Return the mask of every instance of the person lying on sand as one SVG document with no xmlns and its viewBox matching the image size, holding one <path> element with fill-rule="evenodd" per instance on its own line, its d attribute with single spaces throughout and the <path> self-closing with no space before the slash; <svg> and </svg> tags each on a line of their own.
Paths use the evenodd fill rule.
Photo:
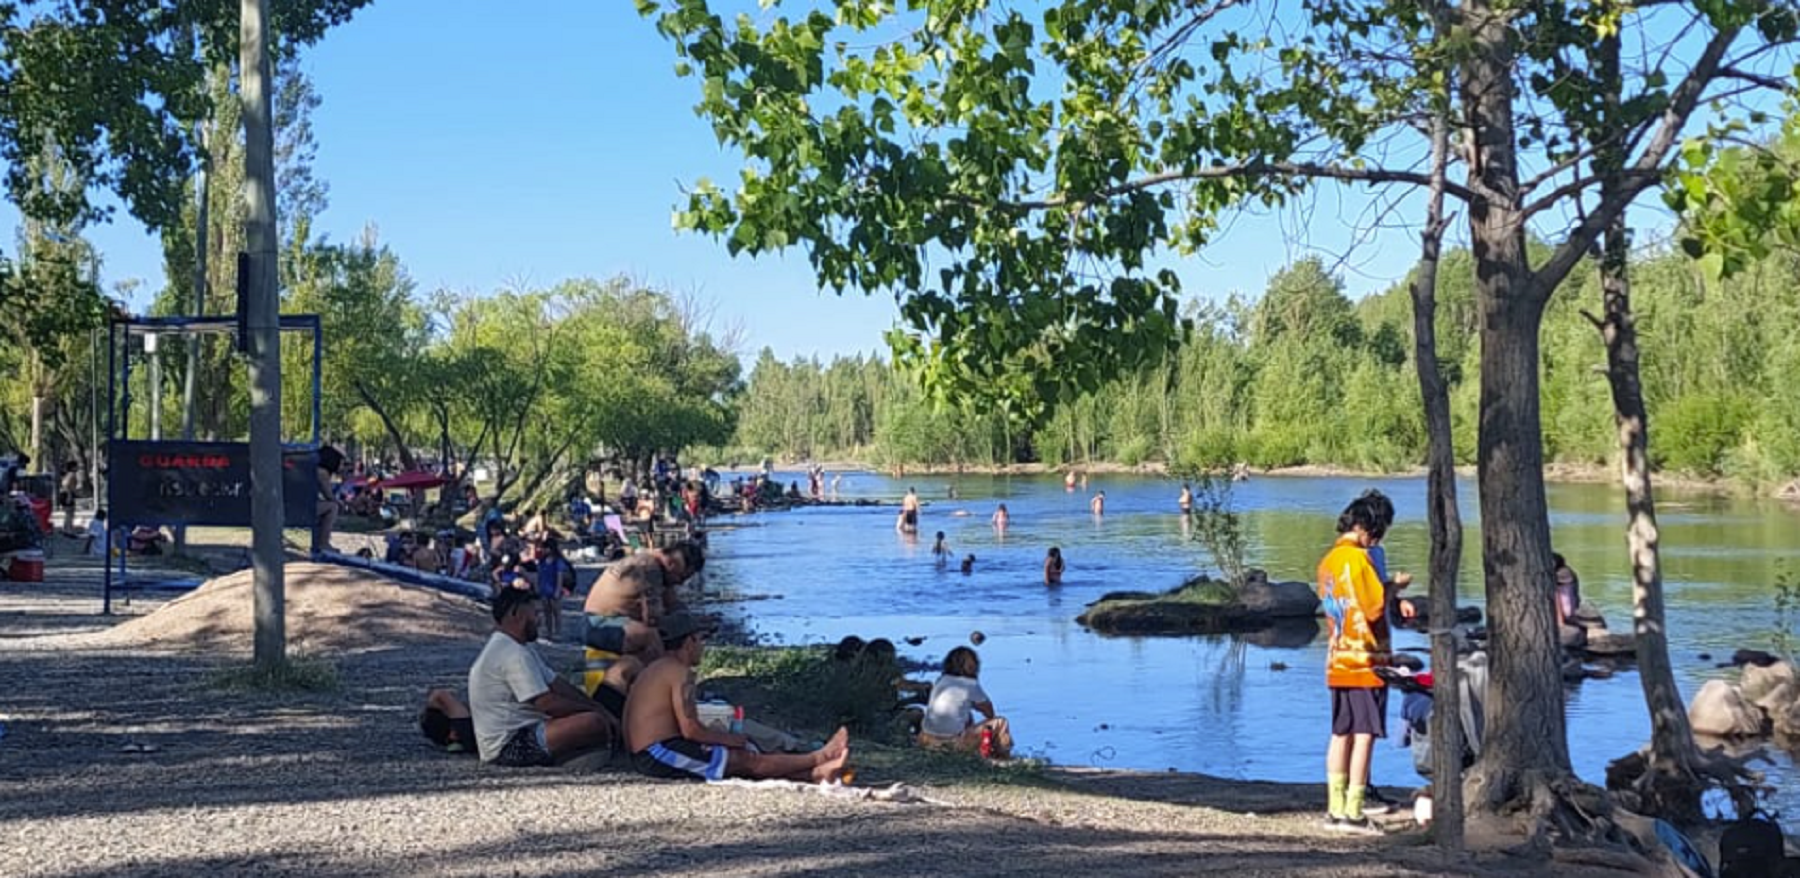
<svg viewBox="0 0 1800 878">
<path fill-rule="evenodd" d="M 437 688 L 428 691 L 424 706 L 418 718 L 421 731 L 426 738 L 449 753 L 475 755 L 477 751 L 474 727 L 468 707 L 452 690 Z"/>
<path fill-rule="evenodd" d="M 694 669 L 702 657 L 708 628 L 698 619 L 685 613 L 673 613 L 662 619 L 660 631 L 664 656 L 647 667 L 633 684 L 625 705 L 625 730 L 634 768 L 652 778 L 720 780 L 725 778 L 776 779 L 823 782 L 838 778 L 849 762 L 847 730 L 841 727 L 822 748 L 805 754 L 765 754 L 754 751 L 745 735 L 716 732 L 700 722 L 696 701 Z"/>
<path fill-rule="evenodd" d="M 583 751 L 610 746 L 619 736 L 619 724 L 602 706 L 557 676 L 528 645 L 538 639 L 538 596 L 533 589 L 501 589 L 492 600 L 496 629 L 469 672 L 470 713 L 482 763 L 513 767 L 544 766 Z"/>
</svg>

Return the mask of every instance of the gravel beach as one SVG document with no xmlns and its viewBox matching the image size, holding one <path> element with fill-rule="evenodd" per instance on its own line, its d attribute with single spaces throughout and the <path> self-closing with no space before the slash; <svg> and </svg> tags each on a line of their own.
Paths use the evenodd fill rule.
<svg viewBox="0 0 1800 878">
<path fill-rule="evenodd" d="M 648 781 L 618 768 L 493 770 L 435 750 L 416 732 L 415 710 L 427 686 L 461 687 L 482 639 L 465 635 L 474 604 L 454 608 L 448 621 L 351 617 L 330 622 L 367 629 L 356 637 L 312 639 L 341 677 L 334 692 L 272 695 L 221 689 L 216 674 L 247 662 L 247 642 L 231 636 L 231 608 L 209 610 L 217 623 L 196 648 L 193 627 L 143 618 L 171 601 L 140 595 L 112 618 L 99 616 L 99 567 L 64 552 L 41 584 L 0 583 L 0 846 L 0 875 L 87 878 L 207 875 L 421 876 L 730 875 L 1039 875 L 1099 873 L 1359 876 L 1414 875 L 1624 874 L 1488 858 L 1447 870 L 1413 832 L 1351 840 L 1319 829 L 1311 787 L 1240 783 L 1193 776 L 1049 769 L 1044 783 L 1023 786 L 970 780 L 922 788 L 937 805 L 853 801 L 814 793 Z M 290 588 L 391 588 L 344 581 Z M 573 659 L 572 649 L 548 647 L 553 667 Z"/>
</svg>

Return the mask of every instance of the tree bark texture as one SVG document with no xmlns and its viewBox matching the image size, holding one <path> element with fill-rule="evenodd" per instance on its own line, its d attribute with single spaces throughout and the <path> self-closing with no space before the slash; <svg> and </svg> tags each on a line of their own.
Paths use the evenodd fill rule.
<svg viewBox="0 0 1800 878">
<path fill-rule="evenodd" d="M 1430 731 L 1433 749 L 1432 815 L 1435 839 L 1443 850 L 1454 853 L 1463 848 L 1462 752 L 1464 747 L 1454 625 L 1463 528 L 1457 503 L 1448 388 L 1437 361 L 1435 322 L 1437 276 L 1445 227 L 1443 182 L 1448 158 L 1448 123 L 1441 117 L 1432 120 L 1432 178 L 1420 261 L 1411 287 L 1414 327 L 1414 358 L 1423 401 L 1428 441 L 1428 479 L 1427 514 L 1430 537 L 1429 591 L 1434 704 Z"/>
<path fill-rule="evenodd" d="M 250 431 L 254 636 L 254 663 L 265 670 L 285 664 L 283 509 L 279 314 L 270 63 L 268 0 L 241 0 L 241 94 L 246 143 L 245 197 L 247 209 L 246 233 L 250 270 L 247 308 L 251 347 L 248 367 L 251 399 Z"/>
<path fill-rule="evenodd" d="M 1470 778 L 1471 808 L 1491 813 L 1521 801 L 1543 799 L 1548 788 L 1571 779 L 1560 671 L 1560 652 L 1554 618 L 1550 539 L 1543 476 L 1539 377 L 1540 327 L 1547 296 L 1533 278 L 1527 257 L 1514 125 L 1516 48 L 1506 12 L 1483 0 L 1471 0 L 1459 10 L 1471 43 L 1457 80 L 1464 127 L 1469 131 L 1470 228 L 1481 329 L 1478 463 L 1484 575 L 1490 618 L 1490 677 L 1483 753 Z"/>
<path fill-rule="evenodd" d="M 1599 261 L 1604 317 L 1596 322 L 1607 350 L 1607 376 L 1614 407 L 1627 516 L 1626 540 L 1633 576 L 1634 633 L 1639 675 L 1651 721 L 1652 736 L 1649 762 L 1638 786 L 1638 809 L 1686 825 L 1698 825 L 1704 818 L 1700 800 L 1706 788 L 1696 773 L 1701 759 L 1669 658 L 1659 540 L 1648 451 L 1648 420 L 1640 376 L 1640 358 L 1631 306 L 1627 263 L 1630 241 L 1624 209 L 1606 227 Z M 1621 118 L 1620 39 L 1614 34 L 1602 40 L 1597 53 L 1596 78 L 1606 90 L 1605 109 L 1610 120 Z M 1599 150 L 1595 168 L 1602 176 L 1602 201 L 1621 198 L 1619 173 L 1625 165 L 1620 135 L 1603 129 L 1606 145 Z"/>
</svg>

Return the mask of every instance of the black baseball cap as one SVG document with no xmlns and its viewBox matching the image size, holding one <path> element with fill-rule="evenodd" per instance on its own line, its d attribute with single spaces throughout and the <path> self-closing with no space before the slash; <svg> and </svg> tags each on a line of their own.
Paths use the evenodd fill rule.
<svg viewBox="0 0 1800 878">
<path fill-rule="evenodd" d="M 694 616 L 686 612 L 677 612 L 665 616 L 661 621 L 659 628 L 660 638 L 666 642 L 682 640 L 695 633 L 709 634 L 717 627 L 709 620 Z"/>
</svg>

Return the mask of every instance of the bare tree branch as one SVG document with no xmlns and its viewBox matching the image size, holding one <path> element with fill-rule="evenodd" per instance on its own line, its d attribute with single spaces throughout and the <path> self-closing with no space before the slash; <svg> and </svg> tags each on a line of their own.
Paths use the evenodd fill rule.
<svg viewBox="0 0 1800 878">
<path fill-rule="evenodd" d="M 1533 273 L 1532 283 L 1540 296 L 1547 296 L 1590 251 L 1607 225 L 1639 195 L 1659 179 L 1663 164 L 1673 149 L 1683 129 L 1698 106 L 1708 85 L 1718 77 L 1725 54 L 1742 30 L 1740 25 L 1720 29 L 1708 43 L 1694 65 L 1674 91 L 1653 137 L 1633 165 L 1621 173 L 1626 175 L 1618 190 L 1618 197 L 1604 201 L 1578 225 L 1545 263 Z"/>
</svg>

